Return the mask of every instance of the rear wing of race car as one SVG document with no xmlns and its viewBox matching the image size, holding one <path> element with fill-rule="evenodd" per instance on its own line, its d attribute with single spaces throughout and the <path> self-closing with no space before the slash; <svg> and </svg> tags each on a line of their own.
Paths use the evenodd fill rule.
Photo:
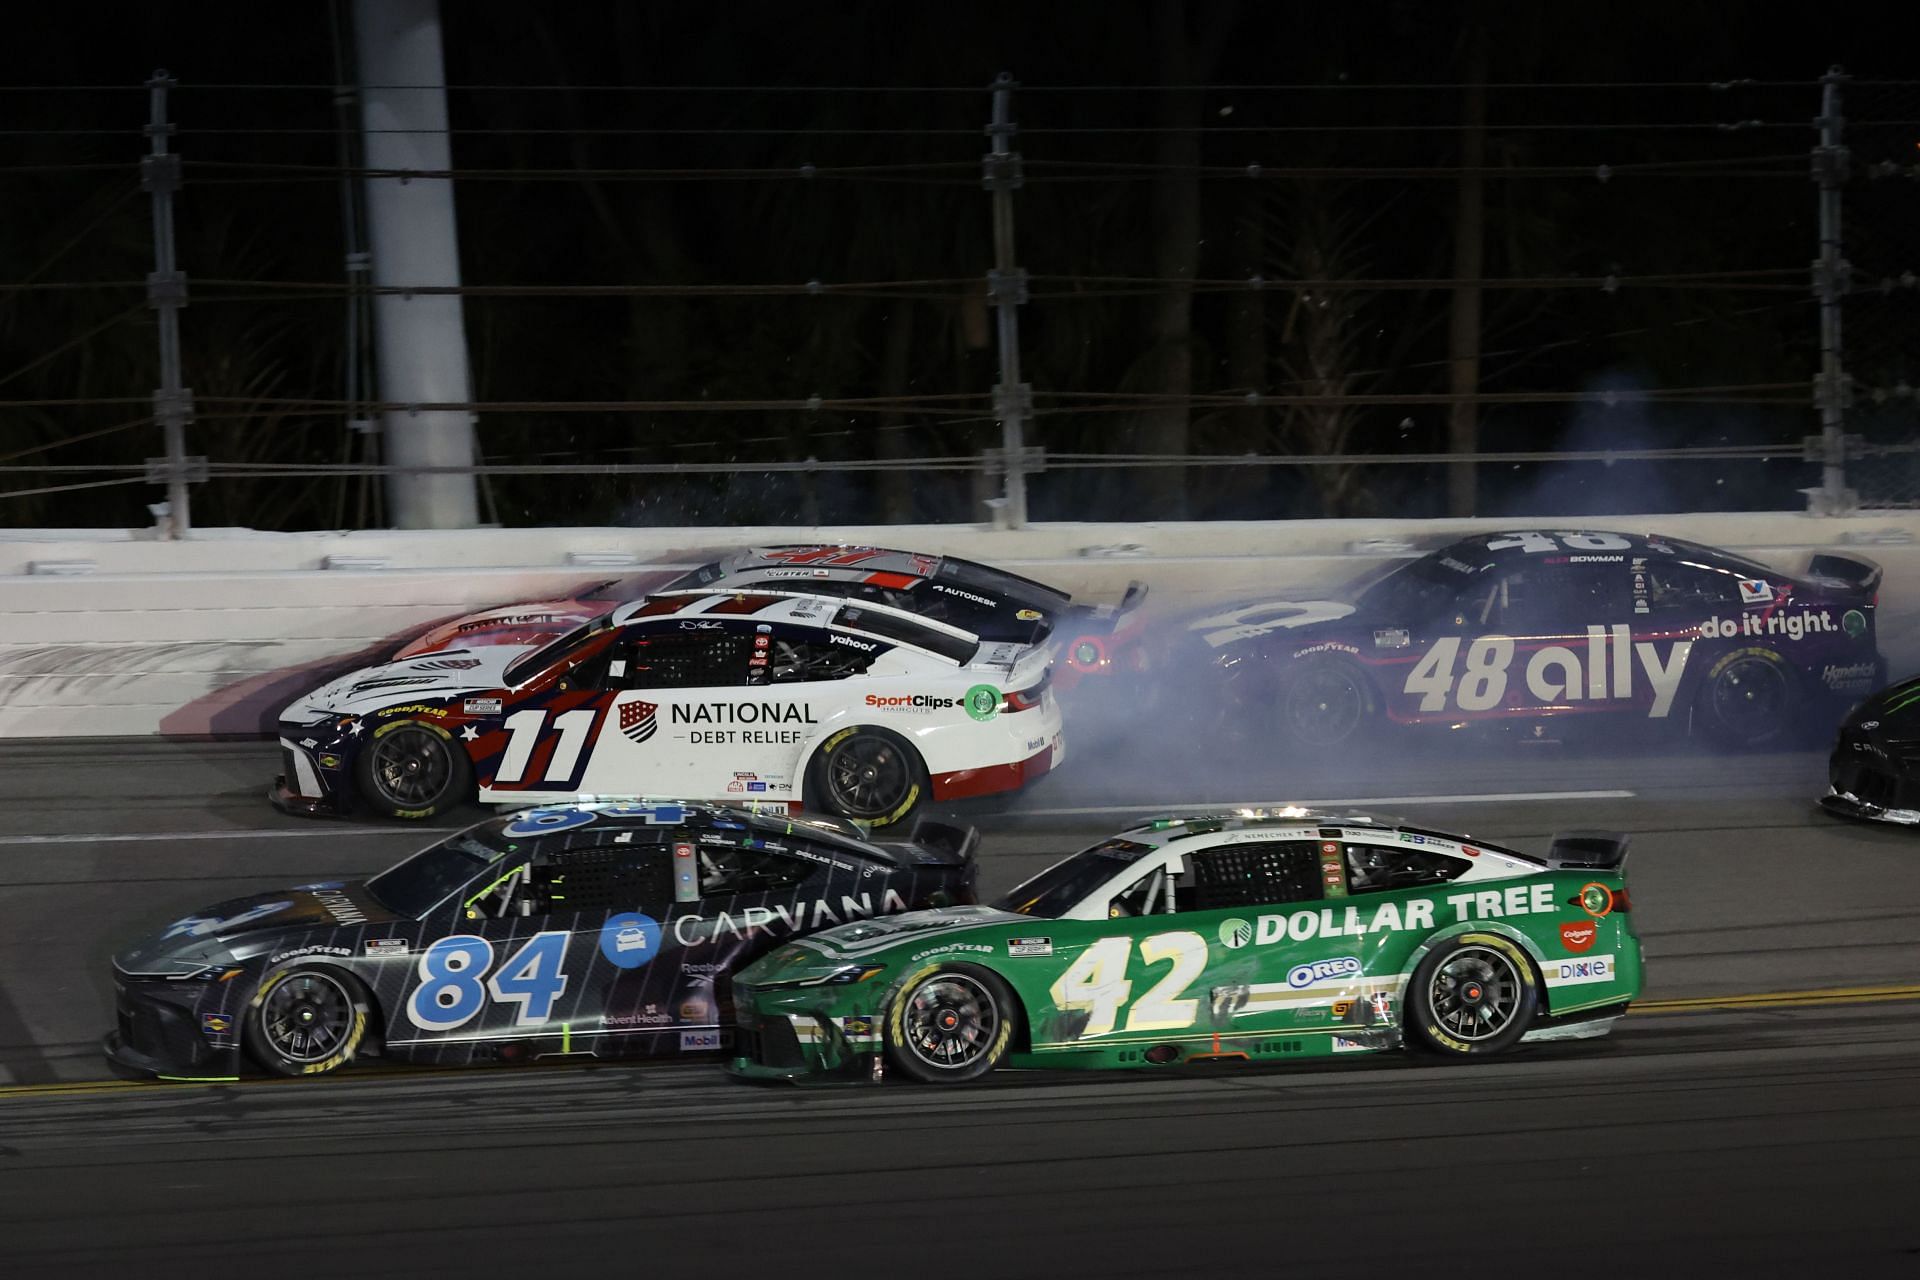
<svg viewBox="0 0 1920 1280">
<path fill-rule="evenodd" d="M 975 860 L 981 835 L 975 827 L 945 823 L 922 817 L 915 824 L 906 842 L 928 864 L 957 867 Z"/>
<path fill-rule="evenodd" d="M 1547 855 L 1549 870 L 1590 870 L 1617 873 L 1621 871 L 1628 852 L 1631 837 L 1624 833 L 1595 830 L 1575 830 L 1556 834 Z"/>
<path fill-rule="evenodd" d="M 1846 593 L 1871 598 L 1877 590 L 1882 580 L 1884 570 L 1876 563 L 1861 557 L 1829 553 L 1815 553 L 1810 560 L 1806 576 Z"/>
</svg>

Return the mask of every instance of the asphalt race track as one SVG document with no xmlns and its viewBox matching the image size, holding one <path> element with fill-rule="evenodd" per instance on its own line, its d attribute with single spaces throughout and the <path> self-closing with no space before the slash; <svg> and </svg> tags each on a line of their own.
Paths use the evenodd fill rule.
<svg viewBox="0 0 1920 1280">
<path fill-rule="evenodd" d="M 1142 1075 L 1004 1074 L 977 1089 L 741 1087 L 710 1065 L 526 1067 L 439 1073 L 371 1069 L 333 1080 L 198 1086 L 111 1082 L 95 1046 L 112 1019 L 105 958 L 125 937 L 237 892 L 377 870 L 431 836 L 420 831 L 282 818 L 261 797 L 275 760 L 268 744 L 66 743 L 0 747 L 0 1275 L 163 1276 L 248 1271 L 436 1275 L 702 1265 L 717 1274 L 1112 1275 L 1347 1273 L 1505 1274 L 1532 1265 L 1563 1274 L 1920 1274 L 1920 1055 L 1920 833 L 1840 824 L 1815 810 L 1825 755 L 1806 750 L 1720 759 L 1671 745 L 1606 750 L 1505 745 L 1378 757 L 1367 770 L 1304 771 L 1259 761 L 1133 776 L 1085 755 L 1021 798 L 960 808 L 984 832 L 983 890 L 989 894 L 1141 813 L 1192 802 L 1334 801 L 1539 850 L 1556 828 L 1598 826 L 1633 831 L 1632 896 L 1650 971 L 1644 1004 L 1606 1041 L 1546 1046 L 1467 1068 L 1392 1057 L 1326 1067 Z"/>
</svg>

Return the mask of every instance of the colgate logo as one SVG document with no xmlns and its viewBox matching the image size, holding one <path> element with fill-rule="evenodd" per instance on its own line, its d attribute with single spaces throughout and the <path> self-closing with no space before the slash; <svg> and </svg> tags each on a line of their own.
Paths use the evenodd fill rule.
<svg viewBox="0 0 1920 1280">
<path fill-rule="evenodd" d="M 1570 952 L 1579 953 L 1587 951 L 1593 946 L 1597 938 L 1597 925 L 1593 921 L 1560 924 L 1560 934 L 1563 945 Z"/>
</svg>

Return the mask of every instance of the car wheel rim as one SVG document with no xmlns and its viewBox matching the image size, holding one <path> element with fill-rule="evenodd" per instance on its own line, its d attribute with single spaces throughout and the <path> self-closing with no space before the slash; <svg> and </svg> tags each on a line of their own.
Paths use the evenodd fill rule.
<svg viewBox="0 0 1920 1280">
<path fill-rule="evenodd" d="M 398 807 L 419 807 L 439 796 L 446 786 L 452 767 L 444 742 L 425 730 L 409 727 L 390 732 L 373 746 L 372 778 L 383 799 Z"/>
<path fill-rule="evenodd" d="M 905 1012 L 906 1049 L 922 1062 L 942 1070 L 958 1070 L 977 1064 L 991 1049 L 1000 1027 L 1000 1016 L 992 996 L 981 983 L 963 974 L 943 974 L 921 985 L 912 994 Z"/>
<path fill-rule="evenodd" d="M 1774 663 L 1760 659 L 1742 659 L 1724 670 L 1714 683 L 1712 697 L 1716 716 L 1723 725 L 1742 731 L 1763 729 L 1777 724 L 1784 709 L 1787 691 L 1783 674 Z"/>
<path fill-rule="evenodd" d="M 1471 947 L 1452 954 L 1438 967 L 1431 981 L 1429 995 L 1433 1016 L 1442 1029 L 1458 1040 L 1472 1043 L 1492 1040 L 1510 1027 L 1518 1013 L 1522 983 L 1511 959 L 1495 951 Z"/>
<path fill-rule="evenodd" d="M 1290 686 L 1286 701 L 1286 713 L 1289 726 L 1301 740 L 1317 743 L 1333 743 L 1347 738 L 1358 725 L 1365 710 L 1360 690 L 1351 677 L 1330 670 L 1308 674 Z"/>
<path fill-rule="evenodd" d="M 861 735 L 848 740 L 835 750 L 828 766 L 829 778 L 836 803 L 844 812 L 856 815 L 882 815 L 892 812 L 905 798 L 910 785 L 909 771 L 903 753 L 894 744 L 875 736 Z"/>
<path fill-rule="evenodd" d="M 261 1013 L 260 1025 L 266 1041 L 275 1052 L 294 1063 L 310 1063 L 320 1061 L 337 1054 L 347 1039 L 354 1017 L 353 1003 L 343 985 L 330 977 L 315 973 L 302 973 L 281 983 L 269 994 Z"/>
</svg>

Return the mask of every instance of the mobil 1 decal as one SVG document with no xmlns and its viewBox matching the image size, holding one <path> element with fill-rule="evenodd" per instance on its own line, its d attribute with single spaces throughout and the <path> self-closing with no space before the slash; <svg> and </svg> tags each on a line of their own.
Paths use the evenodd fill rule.
<svg viewBox="0 0 1920 1280">
<path fill-rule="evenodd" d="M 1629 625 L 1586 626 L 1584 643 L 1522 645 L 1513 637 L 1496 634 L 1474 638 L 1444 637 L 1433 642 L 1410 669 L 1402 688 L 1423 713 L 1489 711 L 1504 705 L 1647 702 L 1650 718 L 1669 716 L 1693 645 L 1693 640 L 1634 641 Z"/>
</svg>

